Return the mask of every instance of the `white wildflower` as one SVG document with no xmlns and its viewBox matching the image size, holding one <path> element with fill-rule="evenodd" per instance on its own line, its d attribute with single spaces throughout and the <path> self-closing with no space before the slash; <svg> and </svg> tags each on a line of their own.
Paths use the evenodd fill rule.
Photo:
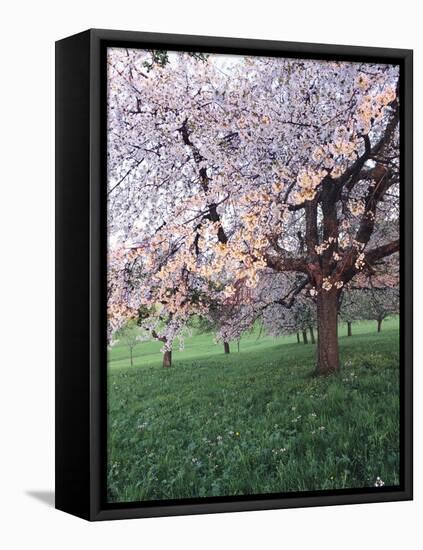
<svg viewBox="0 0 423 550">
<path fill-rule="evenodd" d="M 377 476 L 374 486 L 377 487 L 381 487 L 385 485 L 384 481 L 378 476 Z"/>
</svg>

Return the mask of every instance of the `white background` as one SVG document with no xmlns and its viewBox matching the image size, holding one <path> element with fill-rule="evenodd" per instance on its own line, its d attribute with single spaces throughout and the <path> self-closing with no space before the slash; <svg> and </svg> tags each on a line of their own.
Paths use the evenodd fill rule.
<svg viewBox="0 0 423 550">
<path fill-rule="evenodd" d="M 152 1 L 106 0 L 34 1 L 20 2 L 2 1 L 0 42 L 0 152 L 0 362 L 0 546 L 6 549 L 23 548 L 133 548 L 244 548 L 291 548 L 336 549 L 421 547 L 423 457 L 422 452 L 422 400 L 421 348 L 415 347 L 415 501 L 411 502 L 140 520 L 130 520 L 91 524 L 57 511 L 44 501 L 52 501 L 54 462 L 54 278 L 54 41 L 90 27 L 300 41 L 411 48 L 415 49 L 415 205 L 423 201 L 421 182 L 421 99 L 423 95 L 421 65 L 423 31 L 416 1 L 290 1 L 168 0 Z M 420 267 L 419 247 L 423 226 L 416 206 L 416 268 Z M 422 299 L 417 276 L 415 310 L 421 311 Z M 416 316 L 416 341 L 421 332 L 420 319 Z"/>
</svg>

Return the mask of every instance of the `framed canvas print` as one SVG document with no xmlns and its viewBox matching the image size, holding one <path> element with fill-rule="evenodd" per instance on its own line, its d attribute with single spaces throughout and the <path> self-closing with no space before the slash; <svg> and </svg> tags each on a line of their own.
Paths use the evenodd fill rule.
<svg viewBox="0 0 423 550">
<path fill-rule="evenodd" d="M 403 500 L 412 499 L 412 51 L 404 50 L 96 30 L 89 30 L 56 43 L 56 348 L 56 508 L 92 520 Z"/>
</svg>

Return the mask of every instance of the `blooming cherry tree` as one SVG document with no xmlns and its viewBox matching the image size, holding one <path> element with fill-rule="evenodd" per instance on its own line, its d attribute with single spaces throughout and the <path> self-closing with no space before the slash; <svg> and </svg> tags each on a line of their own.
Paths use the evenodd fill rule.
<svg viewBox="0 0 423 550">
<path fill-rule="evenodd" d="M 259 57 L 207 56 L 167 52 L 165 62 L 155 63 L 150 51 L 110 47 L 108 51 L 108 217 L 109 239 L 109 314 L 110 334 L 130 317 L 136 318 L 141 307 L 158 313 L 170 323 L 161 336 L 168 350 L 175 335 L 191 315 L 206 315 L 210 308 L 235 303 L 233 313 L 258 310 L 247 294 L 266 283 L 276 290 L 280 279 L 295 283 L 287 299 L 284 291 L 275 299 L 292 308 L 292 298 L 303 293 L 315 301 L 318 335 L 317 371 L 322 374 L 339 369 L 337 330 L 338 303 L 343 289 L 360 273 L 376 274 L 388 256 L 398 253 L 399 135 L 398 66 L 389 65 Z M 237 315 L 221 325 L 239 327 Z"/>
</svg>

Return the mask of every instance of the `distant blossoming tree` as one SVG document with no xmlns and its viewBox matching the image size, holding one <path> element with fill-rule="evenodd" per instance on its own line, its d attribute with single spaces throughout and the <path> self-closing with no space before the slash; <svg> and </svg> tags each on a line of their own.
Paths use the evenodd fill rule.
<svg viewBox="0 0 423 550">
<path fill-rule="evenodd" d="M 367 291 L 368 297 L 368 307 L 366 313 L 366 318 L 370 320 L 375 320 L 377 323 L 377 331 L 380 332 L 382 328 L 382 323 L 384 319 L 392 315 L 395 315 L 399 313 L 399 294 L 398 289 L 392 289 L 388 288 L 386 289 L 373 289 Z"/>
<path fill-rule="evenodd" d="M 357 289 L 355 290 L 344 290 L 341 303 L 340 314 L 341 319 L 345 321 L 347 325 L 347 335 L 352 337 L 352 324 L 354 321 L 366 319 L 366 313 L 368 309 L 368 297 L 365 291 L 361 289 Z"/>
<path fill-rule="evenodd" d="M 316 308 L 313 300 L 308 296 L 303 293 L 299 295 L 289 307 L 283 304 L 276 302 L 272 303 L 263 311 L 262 320 L 265 331 L 272 336 L 277 336 L 297 333 L 298 342 L 300 342 L 299 333 L 302 333 L 302 339 L 304 344 L 309 343 L 308 331 L 310 338 L 310 342 L 314 344 L 315 340 L 314 328 L 316 323 Z"/>
<path fill-rule="evenodd" d="M 155 58 L 149 51 L 110 48 L 108 54 L 108 212 L 110 274 L 109 317 L 111 334 L 129 317 L 137 317 L 139 309 L 160 305 L 160 315 L 172 320 L 164 330 L 165 350 L 169 350 L 176 326 L 181 326 L 193 314 L 207 314 L 210 304 L 225 304 L 241 290 L 255 289 L 269 272 L 295 278 L 294 297 L 304 292 L 315 301 L 318 332 L 317 371 L 322 374 L 339 369 L 337 329 L 338 305 L 343 288 L 360 272 L 375 273 L 384 268 L 384 259 L 398 252 L 399 118 L 398 67 L 392 65 L 255 57 L 194 56 L 186 53 L 168 53 Z M 239 332 L 236 318 L 225 326 L 227 342 Z M 295 302 L 282 295 L 276 298 L 290 307 Z"/>
<path fill-rule="evenodd" d="M 398 288 L 384 287 L 373 288 L 355 289 L 344 292 L 340 310 L 341 318 L 347 322 L 349 337 L 352 334 L 351 323 L 356 320 L 375 320 L 377 323 L 377 331 L 380 332 L 382 327 L 382 323 L 385 318 L 399 313 L 399 292 Z"/>
<path fill-rule="evenodd" d="M 148 341 L 148 335 L 143 331 L 141 331 L 139 327 L 134 320 L 130 320 L 119 329 L 115 335 L 115 339 L 112 344 L 120 343 L 127 347 L 129 351 L 130 366 L 133 367 L 133 351 L 137 344 L 144 341 Z"/>
</svg>

